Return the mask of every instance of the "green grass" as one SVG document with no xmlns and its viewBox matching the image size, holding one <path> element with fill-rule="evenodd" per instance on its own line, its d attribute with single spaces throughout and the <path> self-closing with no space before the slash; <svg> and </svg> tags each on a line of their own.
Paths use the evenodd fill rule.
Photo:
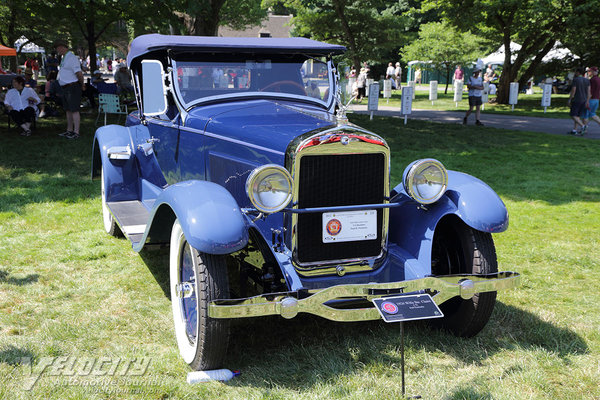
<svg viewBox="0 0 600 400">
<path fill-rule="evenodd" d="M 541 106 L 541 93 L 536 93 L 529 95 L 519 93 L 518 102 L 513 112 L 510 105 L 492 103 L 485 103 L 483 112 L 487 113 L 526 116 L 569 119 L 569 108 L 567 105 L 568 94 L 553 94 L 551 100 L 551 107 L 547 107 L 546 114 Z M 434 105 L 429 99 L 429 94 L 428 90 L 418 90 L 413 101 L 413 109 L 441 110 L 446 111 L 465 111 L 468 107 L 468 97 L 467 92 L 463 93 L 462 101 L 458 103 L 458 108 L 453 100 L 453 94 L 452 87 L 449 87 L 448 94 L 444 94 L 444 86 L 438 86 L 438 99 L 434 101 Z M 388 106 L 400 107 L 401 103 L 401 95 L 400 91 L 393 91 L 388 105 L 387 99 L 379 98 L 379 106 Z M 495 96 L 490 96 L 490 100 L 495 100 Z"/>
<path fill-rule="evenodd" d="M 73 399 L 171 398 L 234 399 L 391 399 L 400 397 L 400 327 L 379 322 L 339 324 L 312 317 L 259 319 L 237 323 L 226 365 L 243 373 L 227 384 L 215 383 L 189 386 L 184 382 L 188 368 L 179 357 L 173 333 L 170 301 L 166 292 L 168 276 L 168 254 L 166 249 L 133 252 L 128 241 L 107 236 L 103 231 L 100 211 L 99 182 L 89 180 L 93 115 L 85 115 L 82 139 L 70 142 L 55 135 L 64 129 L 62 121 L 40 121 L 36 135 L 25 139 L 0 125 L 0 338 L 0 398 Z M 406 327 L 407 392 L 432 399 L 600 399 L 600 295 L 597 289 L 600 278 L 600 142 L 560 136 L 410 121 L 405 127 L 400 119 L 351 115 L 353 121 L 385 136 L 392 148 L 392 181 L 397 184 L 406 165 L 416 158 L 435 157 L 451 169 L 463 170 L 484 180 L 499 193 L 509 209 L 511 219 L 509 231 L 494 236 L 501 270 L 516 270 L 523 274 L 521 288 L 501 293 L 489 324 L 475 339 L 461 339 L 429 329 L 423 323 L 409 323 Z M 76 384 L 66 385 L 65 378 L 44 373 L 30 392 L 22 389 L 29 380 L 29 369 L 20 363 L 21 357 L 33 357 L 35 366 L 49 356 L 71 356 L 80 359 L 150 358 L 147 374 L 140 377 L 116 376 L 104 382 L 97 376 L 80 376 Z"/>
</svg>

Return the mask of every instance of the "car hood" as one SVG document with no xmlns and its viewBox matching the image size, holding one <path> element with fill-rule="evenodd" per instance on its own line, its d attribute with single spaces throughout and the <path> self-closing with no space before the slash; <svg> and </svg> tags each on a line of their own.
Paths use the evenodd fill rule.
<svg viewBox="0 0 600 400">
<path fill-rule="evenodd" d="M 185 124 L 188 127 L 201 130 L 208 134 L 225 136 L 229 138 L 271 149 L 285 152 L 289 143 L 298 136 L 314 130 L 329 127 L 335 125 L 335 117 L 321 108 L 295 102 L 291 102 L 271 100 L 253 100 L 233 102 L 197 107 L 190 111 Z"/>
</svg>

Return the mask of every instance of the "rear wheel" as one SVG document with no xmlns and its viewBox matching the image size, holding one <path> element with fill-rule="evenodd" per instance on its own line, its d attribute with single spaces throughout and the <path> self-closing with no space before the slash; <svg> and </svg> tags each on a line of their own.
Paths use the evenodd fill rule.
<svg viewBox="0 0 600 400">
<path fill-rule="evenodd" d="M 176 336 L 180 354 L 193 370 L 206 370 L 219 368 L 223 362 L 227 350 L 229 338 L 229 321 L 222 319 L 213 319 L 208 317 L 208 308 L 209 302 L 215 299 L 225 298 L 229 297 L 229 288 L 225 256 L 212 255 L 199 252 L 188 243 L 177 219 L 173 226 L 170 245 L 170 280 L 172 307 Z"/>
<path fill-rule="evenodd" d="M 464 273 L 484 274 L 497 272 L 497 262 L 495 248 L 491 234 L 478 231 L 467 226 L 461 221 L 448 221 L 437 228 L 435 233 L 432 252 L 432 271 L 434 275 L 444 275 Z M 440 305 L 444 318 L 431 320 L 432 325 L 447 330 L 460 337 L 472 337 L 482 330 L 487 323 L 493 311 L 496 299 L 496 292 L 476 293 L 469 301 L 458 297 L 453 298 Z"/>
</svg>

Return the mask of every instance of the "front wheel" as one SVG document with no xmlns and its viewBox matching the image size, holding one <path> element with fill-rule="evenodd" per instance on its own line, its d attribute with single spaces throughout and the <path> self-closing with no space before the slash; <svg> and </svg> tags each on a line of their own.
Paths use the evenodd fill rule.
<svg viewBox="0 0 600 400">
<path fill-rule="evenodd" d="M 104 177 L 104 168 L 102 165 L 101 174 L 101 193 L 102 209 L 103 223 L 105 231 L 110 235 L 116 237 L 121 237 L 121 232 L 119 227 L 109 209 L 106 203 L 106 191 Z"/>
<path fill-rule="evenodd" d="M 435 233 L 432 252 L 432 271 L 434 275 L 463 274 L 461 273 L 485 274 L 497 272 L 497 262 L 495 248 L 491 234 L 474 230 L 460 221 L 454 223 L 447 223 L 437 228 Z M 459 337 L 472 337 L 481 331 L 488 322 L 494 308 L 496 300 L 496 292 L 476 293 L 471 299 L 467 300 L 457 297 L 451 299 L 441 304 L 440 309 L 444 314 L 444 318 L 431 320 L 432 325 L 449 331 Z"/>
<path fill-rule="evenodd" d="M 172 229 L 170 245 L 170 283 L 172 307 L 176 337 L 180 353 L 184 360 L 195 370 L 208 370 L 221 367 L 227 350 L 229 338 L 229 320 L 213 319 L 208 316 L 208 303 L 214 299 L 227 298 L 229 294 L 229 289 L 226 260 L 223 256 L 212 255 L 199 252 L 188 243 L 178 220 L 176 220 Z"/>
</svg>

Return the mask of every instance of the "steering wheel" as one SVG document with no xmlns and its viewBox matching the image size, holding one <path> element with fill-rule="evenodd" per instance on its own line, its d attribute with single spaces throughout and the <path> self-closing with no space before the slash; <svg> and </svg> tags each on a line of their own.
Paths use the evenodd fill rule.
<svg viewBox="0 0 600 400">
<path fill-rule="evenodd" d="M 261 91 L 268 91 L 266 90 L 272 87 L 277 87 L 279 88 L 278 92 L 282 92 L 281 87 L 284 85 L 289 85 L 294 86 L 301 90 L 299 94 L 306 96 L 307 94 L 303 86 L 297 82 L 290 80 L 283 80 L 281 81 L 277 81 L 269 84 L 260 90 Z"/>
</svg>

